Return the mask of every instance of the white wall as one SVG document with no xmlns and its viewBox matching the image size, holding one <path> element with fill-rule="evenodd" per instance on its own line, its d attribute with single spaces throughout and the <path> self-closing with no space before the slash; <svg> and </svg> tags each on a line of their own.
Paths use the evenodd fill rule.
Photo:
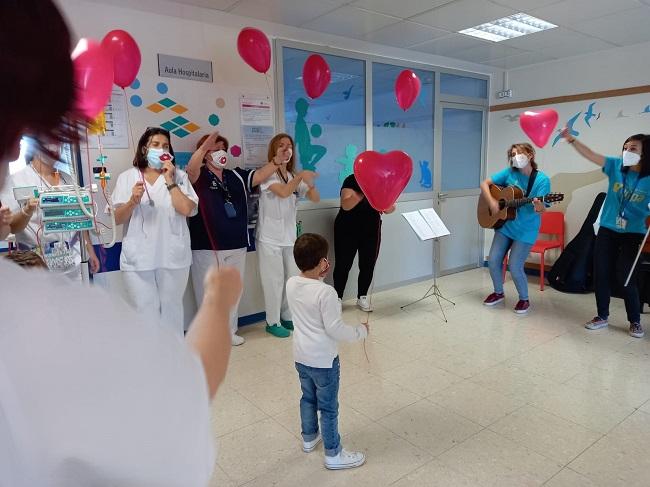
<svg viewBox="0 0 650 487">
<path fill-rule="evenodd" d="M 162 80 L 170 87 L 167 95 L 190 109 L 184 116 L 202 126 L 200 131 L 183 139 L 172 138 L 175 150 L 191 151 L 200 135 L 212 129 L 206 120 L 210 113 L 217 113 L 221 120 L 218 129 L 234 144 L 241 145 L 238 99 L 241 93 L 266 94 L 272 92 L 273 80 L 271 71 L 268 79 L 252 70 L 238 57 L 235 38 L 241 28 L 248 25 L 260 28 L 270 37 L 278 37 L 355 51 L 487 74 L 494 72 L 490 68 L 461 61 L 364 42 L 236 16 L 208 9 L 178 4 L 162 0 L 107 0 L 100 2 L 85 0 L 58 0 L 76 36 L 101 39 L 107 31 L 117 28 L 127 30 L 135 37 L 142 51 L 142 66 L 138 76 L 142 87 L 137 90 L 126 89 L 128 96 L 139 94 L 145 103 L 139 108 L 130 107 L 131 119 L 135 141 L 146 127 L 159 124 L 170 118 L 169 111 L 156 114 L 143 108 L 163 97 L 154 91 L 156 84 Z M 416 279 L 424 278 L 432 273 L 432 247 L 415 239 L 405 239 L 404 235 L 409 231 L 400 215 L 396 214 L 385 218 L 383 249 L 376 275 L 376 288 L 383 288 Z M 157 77 L 157 53 L 212 60 L 215 80 L 213 84 Z M 264 311 L 255 255 L 249 253 L 245 284 L 245 294 L 239 311 L 242 316 Z M 334 209 L 302 210 L 299 214 L 305 231 L 318 231 L 326 235 L 332 244 Z M 108 167 L 115 176 L 130 166 L 133 155 L 133 148 L 106 150 Z M 123 293 L 119 273 L 111 273 L 99 279 L 116 293 Z M 431 201 L 400 203 L 398 212 L 431 206 Z M 190 317 L 195 309 L 188 291 L 186 302 L 186 317 Z M 217 97 L 225 99 L 225 108 L 217 109 L 215 102 Z M 351 273 L 350 282 L 355 283 L 356 273 Z M 91 160 L 95 159 L 97 151 L 91 151 Z M 357 291 L 352 284 L 350 294 Z"/>
<path fill-rule="evenodd" d="M 542 63 L 529 67 L 524 67 L 508 71 L 509 88 L 513 89 L 513 97 L 499 100 L 495 98 L 495 92 L 502 90 L 502 75 L 495 75 L 492 82 L 491 105 L 519 102 L 543 98 L 647 85 L 650 78 L 650 65 L 647 61 L 650 42 L 632 46 L 612 49 L 575 57 Z"/>
<path fill-rule="evenodd" d="M 568 119 L 582 111 L 575 124 L 580 140 L 598 152 L 608 155 L 619 155 L 623 141 L 630 135 L 641 132 L 650 132 L 650 113 L 642 113 L 645 107 L 650 104 L 650 93 L 557 104 L 552 106 L 537 106 L 513 110 L 490 112 L 489 122 L 487 174 L 491 174 L 503 168 L 507 162 L 505 154 L 511 143 L 528 140 L 515 117 L 527 109 L 536 110 L 553 107 L 560 115 L 559 127 L 564 126 Z M 513 91 L 513 99 L 493 100 L 493 104 L 520 102 L 536 99 L 645 85 L 650 77 L 650 65 L 639 61 L 646 58 L 649 44 L 616 49 L 514 70 L 508 72 L 509 86 Z M 568 192 L 565 203 L 560 207 L 565 213 L 567 242 L 573 237 L 580 228 L 598 192 L 606 190 L 606 183 L 598 167 L 580 157 L 572 148 L 562 141 L 552 148 L 555 133 L 545 148 L 536 150 L 540 169 L 551 177 L 553 186 L 551 191 Z M 590 118 L 591 128 L 583 121 L 590 102 L 595 102 L 593 109 L 601 118 Z M 484 252 L 488 255 L 493 233 L 487 231 Z M 497 75 L 493 86 L 495 91 L 501 90 L 501 80 Z M 550 256 L 552 261 L 557 254 Z"/>
</svg>

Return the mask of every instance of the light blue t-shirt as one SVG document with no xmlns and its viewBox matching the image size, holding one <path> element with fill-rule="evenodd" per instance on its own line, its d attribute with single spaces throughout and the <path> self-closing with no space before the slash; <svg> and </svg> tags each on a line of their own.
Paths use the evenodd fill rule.
<svg viewBox="0 0 650 487">
<path fill-rule="evenodd" d="M 541 223 L 541 219 L 539 214 L 535 212 L 532 202 L 517 209 L 517 214 L 515 220 L 509 220 L 500 228 L 496 230 L 511 239 L 533 245 L 537 239 Z M 492 175 L 491 179 L 493 183 L 499 186 L 517 186 L 525 193 L 528 187 L 529 177 L 514 169 L 509 167 Z M 542 197 L 546 195 L 550 192 L 550 179 L 543 172 L 538 171 L 535 181 L 528 197 Z"/>
<path fill-rule="evenodd" d="M 650 177 L 639 178 L 639 173 L 629 170 L 625 173 L 622 172 L 622 159 L 617 157 L 606 157 L 602 171 L 609 177 L 608 193 L 605 200 L 601 217 L 600 225 L 613 231 L 621 233 L 630 233 L 645 234 L 647 228 L 644 222 L 650 213 L 648 206 L 650 199 Z M 616 223 L 620 213 L 622 213 L 626 222 L 624 228 Z"/>
</svg>

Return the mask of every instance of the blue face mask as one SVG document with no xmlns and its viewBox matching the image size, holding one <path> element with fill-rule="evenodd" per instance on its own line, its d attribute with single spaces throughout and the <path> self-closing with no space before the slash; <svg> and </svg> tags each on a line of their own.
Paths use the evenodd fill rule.
<svg viewBox="0 0 650 487">
<path fill-rule="evenodd" d="M 168 160 L 173 160 L 173 156 L 167 152 L 162 149 L 158 148 L 149 148 L 147 152 L 147 159 L 149 167 L 158 170 L 162 168 L 163 161 Z"/>
</svg>

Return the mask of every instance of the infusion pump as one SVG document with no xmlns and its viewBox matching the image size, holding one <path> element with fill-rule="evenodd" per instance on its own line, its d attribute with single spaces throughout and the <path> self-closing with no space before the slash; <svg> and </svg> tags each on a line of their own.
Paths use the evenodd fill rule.
<svg viewBox="0 0 650 487">
<path fill-rule="evenodd" d="M 87 190 L 68 185 L 54 187 L 39 192 L 38 188 L 32 187 L 14 188 L 14 195 L 18 201 L 24 200 L 26 195 L 37 198 L 42 212 L 43 234 L 67 232 L 74 232 L 95 229 L 94 209 L 90 192 Z"/>
</svg>

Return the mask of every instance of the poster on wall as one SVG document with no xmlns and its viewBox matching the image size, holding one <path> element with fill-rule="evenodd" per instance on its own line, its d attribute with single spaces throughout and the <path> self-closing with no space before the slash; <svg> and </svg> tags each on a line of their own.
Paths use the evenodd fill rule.
<svg viewBox="0 0 650 487">
<path fill-rule="evenodd" d="M 240 99 L 241 127 L 244 168 L 254 168 L 259 167 L 267 162 L 267 150 L 268 144 L 273 135 L 274 131 L 272 105 L 271 97 L 267 95 L 259 95 L 241 94 Z"/>
<path fill-rule="evenodd" d="M 101 144 L 104 149 L 125 149 L 129 148 L 128 128 L 128 116 L 126 102 L 126 97 L 124 91 L 118 88 L 114 87 L 109 101 L 104 109 L 106 128 L 106 134 L 101 137 Z M 89 135 L 88 140 L 89 148 L 98 149 L 100 140 L 97 135 Z"/>
<path fill-rule="evenodd" d="M 266 95 L 241 94 L 240 99 L 241 131 L 242 139 L 243 161 L 245 169 L 259 168 L 267 162 L 267 152 L 268 144 L 274 133 L 272 102 L 271 97 Z M 256 225 L 258 216 L 259 193 L 255 192 L 248 197 L 248 222 L 250 228 Z"/>
</svg>

